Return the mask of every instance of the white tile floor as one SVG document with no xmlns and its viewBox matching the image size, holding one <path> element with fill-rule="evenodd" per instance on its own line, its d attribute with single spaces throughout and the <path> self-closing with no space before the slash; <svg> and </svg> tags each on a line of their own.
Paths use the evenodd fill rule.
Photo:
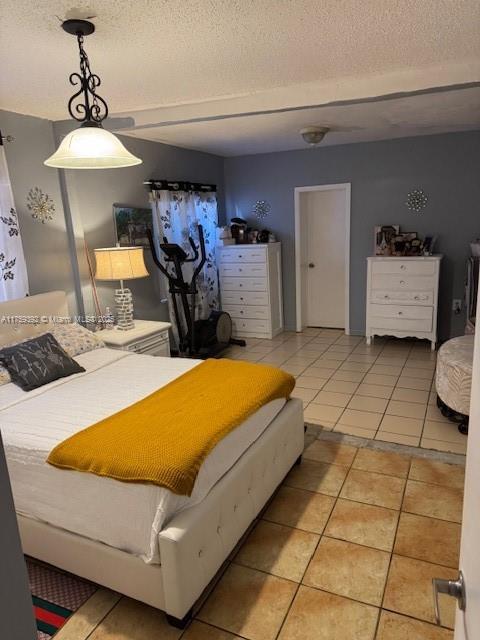
<svg viewBox="0 0 480 640">
<path fill-rule="evenodd" d="M 347 336 L 341 330 L 308 328 L 301 333 L 285 332 L 271 340 L 247 339 L 247 348 L 233 347 L 225 355 L 232 358 L 273 364 L 295 375 L 297 383 L 293 395 L 303 400 L 306 421 L 320 426 L 324 429 L 374 439 L 449 452 L 464 454 L 466 450 L 466 437 L 459 433 L 456 424 L 445 419 L 437 408 L 434 381 L 436 354 L 430 352 L 430 344 L 422 341 L 391 339 L 378 339 L 369 347 L 363 337 Z"/>
</svg>

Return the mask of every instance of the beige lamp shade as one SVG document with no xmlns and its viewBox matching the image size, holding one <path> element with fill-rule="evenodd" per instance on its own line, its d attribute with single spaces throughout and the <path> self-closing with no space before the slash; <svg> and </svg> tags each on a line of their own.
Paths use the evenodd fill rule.
<svg viewBox="0 0 480 640">
<path fill-rule="evenodd" d="M 99 126 L 82 126 L 67 134 L 54 154 L 44 161 L 46 166 L 64 169 L 103 169 L 127 167 L 139 164 L 143 161 L 130 153 L 115 135 Z"/>
<path fill-rule="evenodd" d="M 149 275 L 144 262 L 143 247 L 113 247 L 109 248 L 102 248 L 94 250 L 96 261 L 96 269 L 95 278 L 98 280 L 127 280 L 145 277 Z"/>
</svg>

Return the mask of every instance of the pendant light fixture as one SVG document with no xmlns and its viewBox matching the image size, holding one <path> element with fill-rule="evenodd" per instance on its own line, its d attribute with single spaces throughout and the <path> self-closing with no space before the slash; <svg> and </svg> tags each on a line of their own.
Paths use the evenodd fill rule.
<svg viewBox="0 0 480 640">
<path fill-rule="evenodd" d="M 95 29 L 94 24 L 87 20 L 75 19 L 69 19 L 62 22 L 62 28 L 68 33 L 77 37 L 80 59 L 80 73 L 72 73 L 69 79 L 72 86 L 78 86 L 78 90 L 70 99 L 68 103 L 68 110 L 72 118 L 81 124 L 79 128 L 69 133 L 61 142 L 56 152 L 44 162 L 46 166 L 64 169 L 108 169 L 133 166 L 142 163 L 141 159 L 136 157 L 128 151 L 116 136 L 103 128 L 102 121 L 108 116 L 108 106 L 105 100 L 96 93 L 96 89 L 101 83 L 99 76 L 91 72 L 88 58 L 83 45 L 85 36 L 92 34 Z"/>
</svg>

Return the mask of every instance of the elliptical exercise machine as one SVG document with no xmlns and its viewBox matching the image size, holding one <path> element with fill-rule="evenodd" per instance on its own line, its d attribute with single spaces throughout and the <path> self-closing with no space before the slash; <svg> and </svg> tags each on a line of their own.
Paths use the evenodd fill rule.
<svg viewBox="0 0 480 640">
<path fill-rule="evenodd" d="M 197 287 L 197 279 L 207 259 L 202 225 L 198 224 L 199 248 L 190 236 L 189 241 L 192 250 L 192 255 L 187 254 L 179 244 L 170 243 L 164 235 L 160 248 L 165 255 L 165 262 L 173 264 L 170 271 L 160 260 L 156 251 L 151 230 L 147 230 L 148 237 L 154 263 L 168 280 L 172 303 L 177 326 L 179 356 L 184 357 L 208 358 L 217 356 L 231 344 L 246 346 L 246 341 L 232 338 L 232 321 L 230 315 L 223 311 L 212 311 L 208 319 L 195 319 Z M 182 269 L 182 265 L 187 262 L 194 263 L 198 261 L 190 281 L 185 281 Z M 179 307 L 178 295 L 180 300 L 183 317 Z"/>
</svg>

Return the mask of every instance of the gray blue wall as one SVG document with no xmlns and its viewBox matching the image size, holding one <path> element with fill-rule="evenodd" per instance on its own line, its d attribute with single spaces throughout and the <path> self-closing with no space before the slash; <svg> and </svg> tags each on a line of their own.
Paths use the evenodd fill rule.
<svg viewBox="0 0 480 640">
<path fill-rule="evenodd" d="M 69 301 L 71 312 L 75 312 L 74 287 L 66 225 L 57 171 L 43 166 L 43 160 L 54 151 L 54 141 L 52 123 L 47 120 L 0 110 L 0 128 L 3 134 L 14 136 L 15 140 L 4 145 L 16 208 L 18 214 L 27 266 L 31 294 L 41 293 L 50 290 L 64 290 L 71 293 Z M 56 207 L 55 219 L 45 224 L 33 219 L 27 208 L 27 196 L 30 189 L 35 186 L 39 187 L 53 199 Z"/>
<path fill-rule="evenodd" d="M 204 153 L 126 137 L 121 138 L 125 145 L 136 155 L 142 158 L 144 164 L 126 169 L 91 171 L 69 171 L 61 172 L 43 165 L 43 161 L 55 150 L 58 140 L 74 127 L 72 122 L 53 123 L 47 120 L 0 110 L 0 128 L 4 135 L 14 135 L 15 141 L 4 144 L 16 207 L 18 212 L 32 294 L 58 289 L 68 292 L 71 314 L 82 310 L 74 291 L 76 287 L 82 291 L 86 312 L 93 311 L 91 288 L 84 252 L 84 238 L 90 249 L 115 245 L 112 205 L 117 203 L 148 207 L 148 192 L 143 185 L 144 179 L 159 178 L 215 183 L 218 187 L 219 215 L 224 220 L 223 158 Z M 134 296 L 136 316 L 145 319 L 166 319 L 168 315 L 165 305 L 161 305 L 155 269 L 146 251 L 147 268 L 154 276 L 129 283 Z M 36 185 L 53 198 L 56 206 L 55 219 L 44 224 L 34 220 L 26 205 L 28 190 Z M 112 306 L 115 283 L 98 283 L 101 307 Z M 76 262 L 78 274 L 74 272 Z"/>
<path fill-rule="evenodd" d="M 292 330 L 295 326 L 294 219 L 294 187 L 347 182 L 352 183 L 351 240 L 351 329 L 359 334 L 364 331 L 366 258 L 372 251 L 373 226 L 377 224 L 400 224 L 403 229 L 438 235 L 437 250 L 445 255 L 442 266 L 440 297 L 440 336 L 444 338 L 463 333 L 464 315 L 454 316 L 451 310 L 452 298 L 462 298 L 469 241 L 480 236 L 480 181 L 477 176 L 480 163 L 480 131 L 410 138 L 223 159 L 212 155 L 125 137 L 124 144 L 144 160 L 142 165 L 130 169 L 83 172 L 65 171 L 65 188 L 62 201 L 60 172 L 43 166 L 43 161 L 55 149 L 55 138 L 65 134 L 72 124 L 58 123 L 54 126 L 47 120 L 0 111 L 0 127 L 4 133 L 14 135 L 16 141 L 5 146 L 16 204 L 19 215 L 32 294 L 56 288 L 69 291 L 72 313 L 75 309 L 75 278 L 70 257 L 77 258 L 87 310 L 91 309 L 91 295 L 83 250 L 84 236 L 90 249 L 114 243 L 112 209 L 113 202 L 147 207 L 148 195 L 142 184 L 148 178 L 184 179 L 216 183 L 219 188 L 219 221 L 239 215 L 249 218 L 252 206 L 257 199 L 267 199 L 273 208 L 265 224 L 275 231 L 283 244 L 283 271 L 286 326 Z M 167 310 L 160 304 L 155 277 L 131 282 L 138 317 L 165 319 Z M 26 207 L 28 189 L 37 185 L 52 196 L 57 208 L 55 220 L 44 225 L 32 219 Z M 422 214 L 413 214 L 404 205 L 406 194 L 414 187 L 422 187 L 429 196 L 429 204 Z M 112 303 L 114 284 L 100 284 L 101 306 Z M 71 220 L 72 226 L 70 242 L 66 231 Z"/>
<path fill-rule="evenodd" d="M 82 233 L 90 249 L 115 245 L 115 239 L 112 210 L 113 203 L 128 204 L 140 207 L 149 207 L 148 192 L 142 183 L 151 178 L 175 180 L 188 180 L 216 184 L 218 188 L 219 215 L 224 215 L 223 159 L 217 156 L 124 136 L 120 136 L 126 147 L 144 161 L 141 165 L 123 169 L 95 171 L 66 171 L 65 175 L 69 202 L 77 239 Z M 166 320 L 168 316 L 167 307 L 159 302 L 161 296 L 158 286 L 157 270 L 147 250 L 145 256 L 147 268 L 152 277 L 131 281 L 127 283 L 133 294 L 136 318 Z M 83 290 L 87 311 L 92 311 L 92 304 L 88 272 L 85 265 L 82 236 L 81 243 L 76 242 Z M 113 306 L 113 292 L 119 283 L 97 282 L 101 306 Z M 54 130 L 58 139 L 72 129 L 72 123 L 54 123 Z"/>
<path fill-rule="evenodd" d="M 471 132 L 418 137 L 230 158 L 225 160 L 226 205 L 227 217 L 242 216 L 258 224 L 249 212 L 257 199 L 266 199 L 271 205 L 271 212 L 265 223 L 283 243 L 283 266 L 285 321 L 289 329 L 295 329 L 294 209 L 294 187 L 301 186 L 350 182 L 352 186 L 351 221 L 350 325 L 353 332 L 364 333 L 365 323 L 366 257 L 372 254 L 374 224 L 400 224 L 404 231 L 418 231 L 421 235 L 434 234 L 438 237 L 436 251 L 443 254 L 440 290 L 440 337 L 445 338 L 464 333 L 465 317 L 453 315 L 451 310 L 452 298 L 463 298 L 466 259 L 469 255 L 469 242 L 480 235 L 480 130 Z M 415 187 L 423 188 L 429 197 L 428 205 L 422 214 L 413 214 L 405 206 L 406 194 Z"/>
</svg>

